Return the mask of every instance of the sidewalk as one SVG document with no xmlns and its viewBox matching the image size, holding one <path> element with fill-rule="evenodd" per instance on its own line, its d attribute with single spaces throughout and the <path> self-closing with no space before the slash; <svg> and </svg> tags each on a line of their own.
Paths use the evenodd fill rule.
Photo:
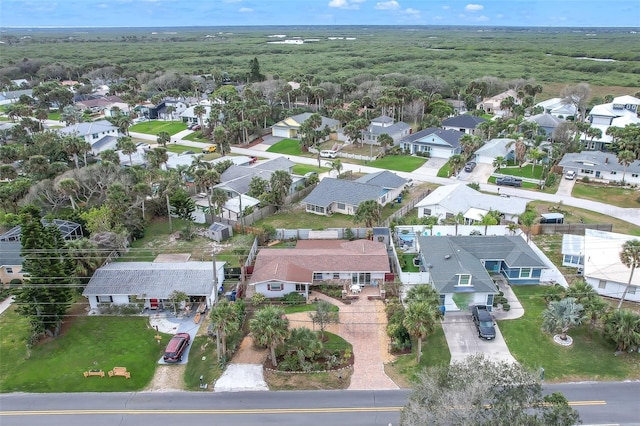
<svg viewBox="0 0 640 426">
<path fill-rule="evenodd" d="M 11 304 L 14 300 L 14 298 L 15 297 L 11 296 L 0 302 L 0 314 L 1 314 L 9 308 Z"/>
</svg>

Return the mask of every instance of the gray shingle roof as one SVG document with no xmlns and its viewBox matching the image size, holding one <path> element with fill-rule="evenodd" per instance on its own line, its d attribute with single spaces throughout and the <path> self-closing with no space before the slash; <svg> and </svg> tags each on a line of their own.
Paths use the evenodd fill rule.
<svg viewBox="0 0 640 426">
<path fill-rule="evenodd" d="M 371 120 L 372 123 L 384 123 L 382 124 L 393 123 L 394 121 L 394 119 L 388 116 L 382 115 Z"/>
<path fill-rule="evenodd" d="M 83 292 L 83 296 L 102 295 L 135 295 L 150 298 L 166 299 L 174 291 L 181 291 L 191 296 L 208 296 L 212 294 L 213 288 L 213 270 L 211 262 L 191 262 L 169 263 L 137 262 L 114 262 L 100 268 L 96 271 Z M 215 262 L 218 269 L 223 266 L 225 262 Z"/>
<path fill-rule="evenodd" d="M 335 202 L 343 203 L 356 206 L 365 201 L 372 200 L 376 200 L 383 194 L 384 190 L 379 186 L 372 185 L 359 182 L 332 178 L 324 178 L 302 202 L 308 204 L 325 207 Z"/>
<path fill-rule="evenodd" d="M 442 127 L 452 127 L 470 129 L 475 129 L 479 123 L 488 121 L 486 119 L 468 114 L 463 114 L 458 116 L 452 117 L 447 119 L 442 122 Z"/>
<path fill-rule="evenodd" d="M 23 261 L 24 260 L 20 254 L 22 248 L 20 241 L 0 241 L 0 266 L 15 266 L 22 265 Z"/>
<path fill-rule="evenodd" d="M 292 167 L 296 164 L 287 158 L 280 156 L 282 157 L 277 157 L 269 160 L 262 163 L 257 164 L 252 167 L 254 169 L 274 171 L 278 170 L 282 170 L 289 171 L 291 167 Z"/>
<path fill-rule="evenodd" d="M 118 128 L 106 120 L 100 120 L 95 122 L 89 122 L 77 123 L 70 126 L 65 127 L 58 130 L 61 133 L 69 135 L 76 134 L 82 136 L 93 134 L 97 134 L 105 132 L 109 132 L 118 129 Z"/>
<path fill-rule="evenodd" d="M 620 173 L 624 173 L 624 166 L 618 163 L 617 157 L 614 153 L 598 151 L 583 151 L 579 153 L 566 153 L 558 164 L 562 167 L 577 169 L 583 169 L 583 168 L 608 172 L 615 171 Z M 640 160 L 636 160 L 628 166 L 626 170 L 626 174 L 636 173 L 640 173 Z"/>
<path fill-rule="evenodd" d="M 438 137 L 445 143 L 453 148 L 457 148 L 460 144 L 459 142 L 464 133 L 457 130 L 450 129 L 446 130 L 439 128 L 428 128 L 412 134 L 402 139 L 401 142 L 420 142 L 429 145 L 434 144 L 425 139 L 432 135 Z"/>
<path fill-rule="evenodd" d="M 385 133 L 392 136 L 397 133 L 399 133 L 411 127 L 409 124 L 402 122 L 398 122 L 391 125 L 385 127 L 377 125 L 370 125 L 367 131 L 371 134 L 376 135 L 380 135 Z"/>
<path fill-rule="evenodd" d="M 391 189 L 399 188 L 403 186 L 407 183 L 406 179 L 400 177 L 394 173 L 384 170 L 386 171 L 382 171 L 368 174 L 356 179 L 356 182 L 365 183 L 371 185 L 376 185 L 384 188 Z"/>
</svg>

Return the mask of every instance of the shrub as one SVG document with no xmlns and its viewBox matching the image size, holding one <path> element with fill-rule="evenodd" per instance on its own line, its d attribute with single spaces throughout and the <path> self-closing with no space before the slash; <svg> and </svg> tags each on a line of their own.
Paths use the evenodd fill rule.
<svg viewBox="0 0 640 426">
<path fill-rule="evenodd" d="M 584 176 L 582 179 L 582 182 L 587 183 L 591 182 L 590 181 L 590 178 L 588 176 Z"/>
<path fill-rule="evenodd" d="M 504 311 L 509 311 L 510 309 L 510 304 L 508 303 L 504 303 L 502 306 Z"/>
<path fill-rule="evenodd" d="M 470 183 L 466 185 L 475 190 L 480 191 L 480 184 L 476 183 Z"/>
<path fill-rule="evenodd" d="M 290 293 L 289 293 L 283 297 L 283 301 L 288 304 L 293 305 L 302 304 L 306 302 L 306 300 L 304 296 L 298 293 L 294 292 Z"/>
<path fill-rule="evenodd" d="M 255 293 L 251 298 L 251 303 L 253 306 L 257 306 L 265 302 L 267 298 L 266 297 L 266 296 L 260 293 Z"/>
</svg>

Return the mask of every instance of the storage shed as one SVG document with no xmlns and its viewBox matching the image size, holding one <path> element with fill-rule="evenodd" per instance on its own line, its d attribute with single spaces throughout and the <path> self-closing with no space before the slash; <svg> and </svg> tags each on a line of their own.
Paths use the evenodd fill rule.
<svg viewBox="0 0 640 426">
<path fill-rule="evenodd" d="M 214 222 L 213 224 L 209 226 L 208 231 L 208 237 L 215 241 L 220 242 L 225 240 L 233 236 L 233 230 L 231 225 L 226 224 L 218 222 Z"/>
</svg>

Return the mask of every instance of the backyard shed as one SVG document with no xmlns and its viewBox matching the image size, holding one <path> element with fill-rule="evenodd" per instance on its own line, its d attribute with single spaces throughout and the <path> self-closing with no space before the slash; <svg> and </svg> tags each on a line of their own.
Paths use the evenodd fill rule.
<svg viewBox="0 0 640 426">
<path fill-rule="evenodd" d="M 226 224 L 218 222 L 214 222 L 213 224 L 209 226 L 207 233 L 208 233 L 208 237 L 215 241 L 220 242 L 225 240 L 233 236 L 233 230 L 231 225 Z"/>
</svg>

